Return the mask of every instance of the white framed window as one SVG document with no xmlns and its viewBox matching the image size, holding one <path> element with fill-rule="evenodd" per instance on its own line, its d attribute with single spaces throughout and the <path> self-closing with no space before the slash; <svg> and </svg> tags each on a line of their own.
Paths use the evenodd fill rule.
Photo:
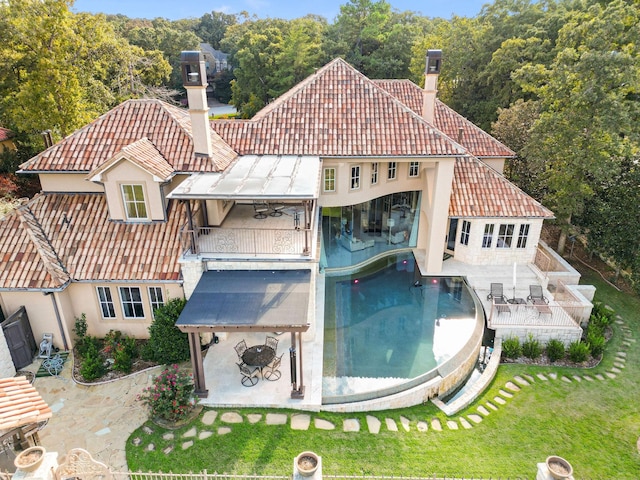
<svg viewBox="0 0 640 480">
<path fill-rule="evenodd" d="M 462 224 L 461 232 L 460 237 L 460 244 L 464 245 L 468 245 L 469 241 L 470 232 L 471 224 L 470 222 L 465 220 Z"/>
<path fill-rule="evenodd" d="M 483 237 L 482 248 L 492 248 L 494 229 L 494 224 L 485 224 L 484 234 Z"/>
<path fill-rule="evenodd" d="M 143 186 L 138 184 L 121 184 L 125 213 L 127 219 L 136 220 L 147 219 L 147 209 L 144 194 Z"/>
<path fill-rule="evenodd" d="M 373 162 L 371 165 L 371 184 L 374 185 L 378 183 L 378 174 L 379 166 L 378 162 Z"/>
<path fill-rule="evenodd" d="M 164 305 L 163 289 L 160 287 L 149 287 L 148 290 L 152 313 L 158 308 Z"/>
<path fill-rule="evenodd" d="M 336 176 L 336 169 L 333 167 L 328 167 L 323 169 L 323 186 L 324 192 L 335 192 Z"/>
<path fill-rule="evenodd" d="M 411 161 L 409 165 L 409 177 L 418 177 L 419 175 L 419 162 L 415 161 Z"/>
<path fill-rule="evenodd" d="M 501 224 L 499 230 L 496 247 L 498 248 L 511 248 L 515 226 L 514 224 Z"/>
<path fill-rule="evenodd" d="M 517 241 L 516 248 L 526 248 L 529 231 L 530 224 L 521 224 Z"/>
<path fill-rule="evenodd" d="M 352 190 L 356 190 L 360 188 L 360 175 L 361 169 L 360 165 L 355 165 L 351 167 L 351 174 L 350 189 Z"/>
<path fill-rule="evenodd" d="M 116 314 L 110 287 L 97 287 L 97 293 L 100 305 L 101 313 L 103 319 L 108 319 L 115 318 Z"/>
<path fill-rule="evenodd" d="M 144 310 L 142 300 L 141 292 L 139 287 L 119 287 L 120 298 L 123 312 L 125 318 L 144 318 Z"/>
<path fill-rule="evenodd" d="M 389 162 L 388 165 L 388 180 L 392 180 L 396 179 L 397 175 L 397 162 Z"/>
</svg>

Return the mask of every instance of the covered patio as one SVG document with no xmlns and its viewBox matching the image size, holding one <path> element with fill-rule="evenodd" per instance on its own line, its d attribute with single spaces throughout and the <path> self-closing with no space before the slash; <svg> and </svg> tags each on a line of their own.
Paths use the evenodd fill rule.
<svg viewBox="0 0 640 480">
<path fill-rule="evenodd" d="M 209 386 L 214 387 L 217 393 L 223 386 L 226 390 L 229 383 L 235 383 L 244 398 L 268 389 L 281 392 L 277 403 L 282 404 L 287 398 L 303 400 L 306 395 L 305 372 L 310 370 L 304 366 L 303 358 L 314 357 L 303 352 L 303 344 L 313 341 L 316 332 L 312 330 L 303 341 L 302 334 L 310 330 L 310 308 L 314 308 L 315 302 L 309 300 L 316 292 L 310 269 L 296 270 L 270 270 L 250 271 L 246 270 L 208 271 L 204 273 L 175 325 L 182 331 L 188 333 L 196 394 L 203 399 L 209 398 Z M 237 342 L 244 339 L 248 346 L 264 344 L 267 335 L 278 339 L 277 356 L 282 355 L 281 378 L 272 383 L 261 377 L 257 386 L 250 388 L 243 387 L 240 382 L 242 377 L 237 364 L 241 360 L 233 349 Z M 220 343 L 212 343 L 208 349 L 205 362 L 202 352 L 200 334 L 209 333 L 220 336 Z M 236 403 L 228 398 L 225 402 Z"/>
</svg>

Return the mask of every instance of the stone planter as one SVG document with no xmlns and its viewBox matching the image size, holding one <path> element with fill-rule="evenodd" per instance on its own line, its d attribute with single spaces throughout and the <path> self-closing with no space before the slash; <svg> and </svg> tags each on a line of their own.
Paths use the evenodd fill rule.
<svg viewBox="0 0 640 480">
<path fill-rule="evenodd" d="M 309 477 L 313 476 L 317 469 L 319 464 L 319 457 L 314 452 L 306 451 L 299 454 L 296 458 L 296 466 L 299 474 L 305 477 Z"/>
<path fill-rule="evenodd" d="M 29 472 L 36 470 L 41 464 L 45 457 L 46 449 L 40 446 L 36 446 L 34 447 L 30 447 L 22 451 L 15 457 L 14 462 L 15 467 L 18 469 Z"/>
<path fill-rule="evenodd" d="M 572 466 L 568 461 L 561 457 L 557 456 L 549 456 L 546 460 L 546 465 L 552 477 L 556 480 L 563 480 L 568 478 L 572 476 L 573 472 Z"/>
</svg>

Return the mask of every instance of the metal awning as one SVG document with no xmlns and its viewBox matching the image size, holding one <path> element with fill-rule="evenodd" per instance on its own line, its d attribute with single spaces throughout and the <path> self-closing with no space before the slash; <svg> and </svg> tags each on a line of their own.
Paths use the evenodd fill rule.
<svg viewBox="0 0 640 480">
<path fill-rule="evenodd" d="M 291 199 L 316 199 L 319 195 L 321 160 L 316 156 L 276 155 L 246 155 L 240 157 L 223 173 L 194 173 L 169 194 L 168 198 L 179 199 L 211 199 L 234 200 L 274 199 L 284 200 Z"/>
<path fill-rule="evenodd" d="M 309 304 L 311 270 L 227 271 L 205 271 L 175 324 L 179 329 L 186 332 L 203 331 L 227 332 L 240 331 L 277 331 L 300 332 L 308 330 L 309 326 L 307 320 Z"/>
</svg>

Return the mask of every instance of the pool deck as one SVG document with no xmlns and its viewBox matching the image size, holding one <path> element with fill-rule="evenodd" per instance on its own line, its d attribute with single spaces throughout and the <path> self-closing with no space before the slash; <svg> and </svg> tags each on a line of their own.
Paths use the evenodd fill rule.
<svg viewBox="0 0 640 480">
<path fill-rule="evenodd" d="M 324 274 L 319 274 L 316 284 L 314 318 L 310 318 L 311 329 L 303 335 L 303 377 L 305 392 L 304 399 L 292 399 L 289 365 L 289 348 L 291 344 L 290 334 L 282 334 L 232 333 L 220 336 L 219 343 L 211 346 L 206 354 L 204 361 L 205 380 L 209 395 L 199 401 L 203 405 L 219 407 L 248 407 L 287 408 L 311 411 L 322 411 L 322 378 L 324 331 Z M 262 379 L 253 387 L 245 387 L 240 383 L 241 377 L 237 364 L 238 359 L 233 347 L 244 338 L 248 346 L 264 343 L 266 334 L 276 336 L 279 340 L 277 355 L 283 354 L 280 379 L 273 382 Z M 450 259 L 444 262 L 442 276 L 465 276 L 483 303 L 486 311 L 490 311 L 491 305 L 486 299 L 492 281 L 504 283 L 505 294 L 510 297 L 513 292 L 512 285 L 513 266 L 509 265 L 497 266 L 472 266 Z M 516 296 L 526 298 L 530 284 L 538 284 L 539 282 L 533 271 L 527 265 L 518 265 Z M 371 379 L 371 389 L 375 389 L 379 382 L 375 379 Z M 420 264 L 419 252 L 414 252 Z"/>
</svg>

